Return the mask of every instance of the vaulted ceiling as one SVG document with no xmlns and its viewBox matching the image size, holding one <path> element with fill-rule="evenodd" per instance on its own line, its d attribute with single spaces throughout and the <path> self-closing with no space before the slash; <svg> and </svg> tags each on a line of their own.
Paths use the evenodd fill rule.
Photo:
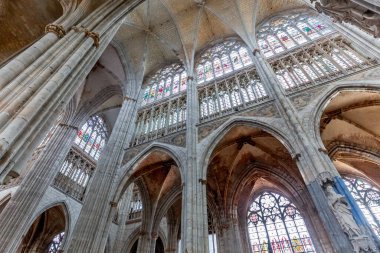
<svg viewBox="0 0 380 253">
<path fill-rule="evenodd" d="M 208 0 L 204 1 L 196 0 L 147 0 L 129 14 L 116 36 L 116 40 L 123 45 L 135 71 L 143 76 L 148 75 L 163 66 L 176 61 L 182 61 L 190 73 L 196 54 L 209 45 L 217 42 L 224 38 L 233 36 L 240 37 L 253 50 L 255 27 L 266 18 L 279 12 L 308 6 L 303 0 L 284 0 L 280 1 L 270 0 Z"/>
</svg>

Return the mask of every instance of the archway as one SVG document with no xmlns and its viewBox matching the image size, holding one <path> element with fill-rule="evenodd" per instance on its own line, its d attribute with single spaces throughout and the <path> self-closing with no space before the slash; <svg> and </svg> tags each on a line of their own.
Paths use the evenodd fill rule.
<svg viewBox="0 0 380 253">
<path fill-rule="evenodd" d="M 37 253 L 56 253 L 60 252 L 63 248 L 64 239 L 67 232 L 67 213 L 65 207 L 62 205 L 57 205 L 48 209 L 35 219 L 35 220 L 24 237 L 22 242 L 18 250 L 19 253 L 26 253 L 30 252 Z"/>
<path fill-rule="evenodd" d="M 350 90 L 346 89 L 335 92 L 326 105 L 320 121 L 320 138 L 328 154 L 356 203 L 361 210 L 369 224 L 373 232 L 380 238 L 380 212 L 376 210 L 380 209 L 378 201 L 380 198 L 380 172 L 380 92 L 377 90 Z M 359 215 L 355 219 L 360 219 Z"/>
<path fill-rule="evenodd" d="M 157 241 L 156 239 L 155 253 L 164 253 L 165 251 L 164 245 L 160 237 L 158 237 Z"/>
<path fill-rule="evenodd" d="M 249 237 L 247 215 L 249 207 L 256 197 L 263 191 L 269 191 L 284 196 L 297 206 L 302 207 L 300 211 L 305 219 L 306 226 L 310 233 L 314 243 L 313 249 L 321 247 L 320 241 L 325 240 L 326 234 L 324 230 L 320 225 L 319 219 L 313 210 L 313 204 L 296 163 L 288 149 L 272 134 L 262 128 L 245 123 L 246 124 L 235 124 L 225 132 L 213 149 L 208 162 L 207 177 L 208 211 L 212 218 L 217 239 L 217 247 L 224 251 L 252 252 L 252 241 Z M 231 238 L 238 243 L 231 245 Z M 325 250 L 330 246 L 325 245 Z"/>
</svg>

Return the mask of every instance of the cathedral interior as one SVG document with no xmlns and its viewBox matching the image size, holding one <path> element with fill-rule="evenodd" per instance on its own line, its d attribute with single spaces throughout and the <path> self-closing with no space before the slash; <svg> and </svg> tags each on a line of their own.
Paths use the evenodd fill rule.
<svg viewBox="0 0 380 253">
<path fill-rule="evenodd" d="M 0 0 L 0 253 L 373 253 L 380 252 L 380 3 L 375 0 L 32 0 Z"/>
</svg>

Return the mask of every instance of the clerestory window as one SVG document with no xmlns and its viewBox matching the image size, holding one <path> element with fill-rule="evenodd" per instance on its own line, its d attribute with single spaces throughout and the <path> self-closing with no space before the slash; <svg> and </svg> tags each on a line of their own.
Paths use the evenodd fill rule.
<svg viewBox="0 0 380 253">
<path fill-rule="evenodd" d="M 144 93 L 143 101 L 143 105 L 147 104 L 186 90 L 187 86 L 187 74 L 182 64 L 176 63 L 165 67 L 159 70 L 147 80 Z"/>
<path fill-rule="evenodd" d="M 55 236 L 51 242 L 48 247 L 48 253 L 57 253 L 61 252 L 63 244 L 63 242 L 65 234 L 63 231 Z"/>
<path fill-rule="evenodd" d="M 294 48 L 322 37 L 334 31 L 318 18 L 317 14 L 312 12 L 303 12 L 305 13 L 289 14 L 273 17 L 260 26 L 257 32 L 258 45 L 264 56 L 268 57 L 285 52 L 286 51 Z"/>
<path fill-rule="evenodd" d="M 98 160 L 101 152 L 105 145 L 108 134 L 107 128 L 103 119 L 99 115 L 94 115 L 83 125 L 80 131 L 79 130 L 75 140 L 75 144 L 79 146 L 82 149 L 88 154 L 96 160 Z"/>
<path fill-rule="evenodd" d="M 253 64 L 252 59 L 246 47 L 242 42 L 234 40 L 227 40 L 204 51 L 201 56 L 196 67 L 196 73 L 198 85 L 199 84 L 210 81 L 214 79 L 222 77 L 228 75 L 245 67 L 249 66 Z"/>
</svg>

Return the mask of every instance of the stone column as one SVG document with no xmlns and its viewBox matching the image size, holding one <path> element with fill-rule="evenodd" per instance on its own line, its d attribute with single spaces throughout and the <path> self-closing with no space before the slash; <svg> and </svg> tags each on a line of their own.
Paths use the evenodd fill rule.
<svg viewBox="0 0 380 253">
<path fill-rule="evenodd" d="M 0 97 L 6 94 L 17 84 L 20 89 L 16 98 L 4 104 L 0 112 L 0 124 L 2 127 L 0 134 L 0 157 L 10 157 L 16 153 L 14 149 L 17 142 L 22 146 L 31 129 L 36 128 L 44 117 L 49 117 L 53 112 L 55 107 L 61 104 L 65 104 L 68 100 L 62 100 L 65 96 L 72 97 L 79 85 L 78 83 L 68 82 L 74 72 L 79 68 L 85 68 L 88 66 L 93 66 L 110 41 L 116 32 L 122 21 L 127 13 L 138 4 L 142 0 L 132 0 L 127 2 L 120 0 L 115 1 L 109 1 L 97 9 L 102 10 L 101 15 L 96 11 L 90 15 L 83 21 L 77 25 L 82 26 L 89 23 L 88 28 L 77 27 L 69 32 L 64 38 L 54 45 L 54 47 L 59 47 L 59 52 L 47 60 L 49 67 L 43 67 L 39 70 L 38 75 L 32 75 L 26 79 L 21 83 L 10 83 L 0 91 Z M 46 114 L 42 118 L 42 112 Z M 12 91 L 11 95 L 16 95 Z"/>
<path fill-rule="evenodd" d="M 77 253 L 78 252 L 101 252 L 105 248 L 108 233 L 112 220 L 112 216 L 111 209 L 113 201 L 113 194 L 115 187 L 115 179 L 117 176 L 117 170 L 121 165 L 124 152 L 124 149 L 131 140 L 134 127 L 134 118 L 138 107 L 136 101 L 138 94 L 133 94 L 132 97 L 126 95 L 116 122 L 108 142 L 100 158 L 91 183 L 88 187 L 88 190 L 83 202 L 83 206 L 74 231 L 72 241 L 68 248 L 67 252 Z"/>
<path fill-rule="evenodd" d="M 0 215 L 0 244 L 0 252 L 5 252 L 9 253 L 16 252 L 21 242 L 23 236 L 29 228 L 33 221 L 30 220 L 34 211 L 37 207 L 47 188 L 53 180 L 62 165 L 76 135 L 77 131 L 77 126 L 66 124 L 60 124 L 57 128 L 56 132 L 48 144 L 44 152 L 32 167 L 30 172 L 25 178 L 16 192 Z"/>
<path fill-rule="evenodd" d="M 208 253 L 208 241 L 207 236 L 208 232 L 207 206 L 206 191 L 206 180 L 202 178 L 200 163 L 198 160 L 197 147 L 198 138 L 196 125 L 199 121 L 197 90 L 197 84 L 193 77 L 190 74 L 188 78 L 187 93 L 187 106 L 186 135 L 187 167 L 185 171 L 185 182 L 183 186 L 182 211 L 181 234 L 181 238 L 182 242 L 181 247 L 181 252 L 185 253 Z"/>
<path fill-rule="evenodd" d="M 352 246 L 337 220 L 328 203 L 323 187 L 321 176 L 329 167 L 322 158 L 315 141 L 313 142 L 304 129 L 300 120 L 297 112 L 286 95 L 269 64 L 263 57 L 258 49 L 254 50 L 255 60 L 258 72 L 264 85 L 270 96 L 274 98 L 276 105 L 288 128 L 287 131 L 294 139 L 294 144 L 299 153 L 294 155 L 294 159 L 297 163 L 298 167 L 306 185 L 309 191 L 324 227 L 329 236 L 332 246 L 336 252 L 352 252 Z"/>
<path fill-rule="evenodd" d="M 124 194 L 120 204 L 118 224 L 119 226 L 114 244 L 112 248 L 112 252 L 115 253 L 124 253 L 123 250 L 125 243 L 129 236 L 126 232 L 127 232 L 126 227 L 126 223 L 128 219 L 129 212 L 132 198 L 133 194 L 133 190 L 134 184 L 131 184 L 126 190 Z"/>
</svg>

